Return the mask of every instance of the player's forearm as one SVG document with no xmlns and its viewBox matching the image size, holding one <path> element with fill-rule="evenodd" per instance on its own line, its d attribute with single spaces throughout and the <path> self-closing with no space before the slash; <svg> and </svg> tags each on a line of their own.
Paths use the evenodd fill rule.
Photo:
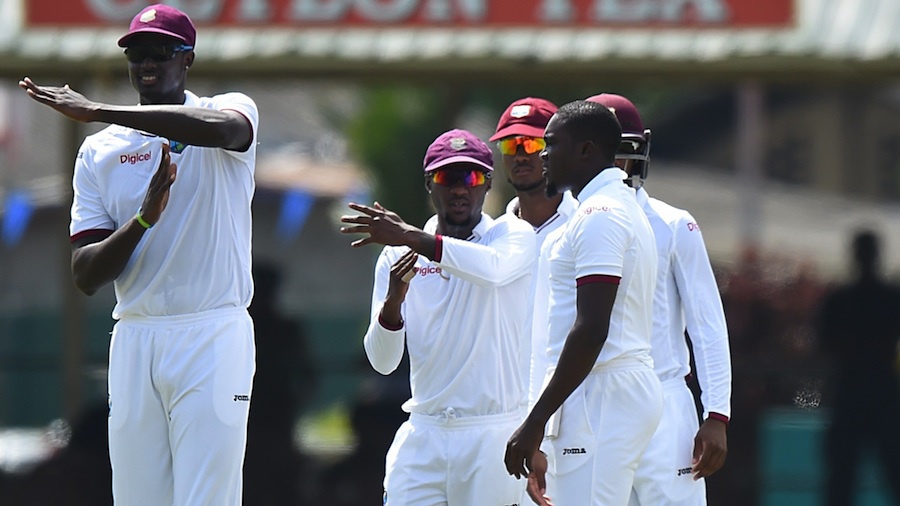
<svg viewBox="0 0 900 506">
<path fill-rule="evenodd" d="M 386 328 L 377 315 L 371 322 L 364 339 L 364 347 L 367 358 L 374 369 L 381 374 L 387 375 L 393 372 L 399 365 L 403 354 L 405 329 L 402 325 L 398 327 Z"/>
<path fill-rule="evenodd" d="M 433 261 L 438 260 L 441 253 L 441 248 L 439 244 L 440 239 L 435 235 L 430 234 L 419 229 L 415 228 L 403 233 L 404 244 L 417 253 Z"/>
<path fill-rule="evenodd" d="M 536 403 L 529 416 L 539 420 L 546 421 L 565 401 L 571 394 L 584 380 L 593 368 L 605 341 L 608 331 L 608 327 L 603 329 L 591 329 L 576 324 L 570 332 L 567 338 L 552 378 Z"/>
<path fill-rule="evenodd" d="M 443 253 L 440 260 L 441 266 L 449 272 L 477 285 L 488 286 L 503 286 L 519 278 L 524 274 L 531 272 L 536 258 L 535 236 L 523 234 L 510 234 L 507 238 L 485 245 L 450 238 L 443 241 Z"/>
<path fill-rule="evenodd" d="M 228 149 L 241 149 L 249 144 L 252 134 L 248 122 L 236 114 L 213 109 L 172 105 L 130 106 L 117 106 L 103 104 L 94 114 L 94 121 L 121 125 L 147 132 L 194 146 L 213 147 Z"/>
<path fill-rule="evenodd" d="M 146 231 L 134 218 L 102 241 L 79 247 L 72 254 L 72 270 L 74 283 L 78 289 L 87 295 L 92 295 L 103 286 L 115 280 L 124 270 L 135 249 Z"/>
</svg>

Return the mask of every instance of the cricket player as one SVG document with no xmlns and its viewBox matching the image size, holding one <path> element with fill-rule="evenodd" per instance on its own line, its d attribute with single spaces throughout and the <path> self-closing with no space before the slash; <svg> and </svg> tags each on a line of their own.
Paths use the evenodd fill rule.
<svg viewBox="0 0 900 506">
<path fill-rule="evenodd" d="M 437 213 L 422 230 L 406 223 L 396 214 L 380 206 L 349 205 L 360 215 L 342 217 L 342 232 L 368 234 L 352 243 L 355 248 L 372 243 L 385 244 L 376 264 L 370 325 L 363 340 L 369 363 L 381 374 L 390 374 L 399 365 L 405 346 L 409 353 L 411 398 L 402 406 L 411 416 L 398 430 L 386 458 L 385 504 L 391 506 L 501 506 L 522 505 L 525 488 L 506 473 L 501 463 L 506 437 L 524 417 L 526 396 L 519 360 L 525 322 L 530 312 L 527 302 L 532 267 L 536 256 L 534 231 L 528 223 L 505 214 L 495 221 L 481 211 L 492 182 L 493 156 L 489 146 L 468 131 L 456 129 L 438 136 L 428 148 L 424 160 L 425 185 Z"/>
<path fill-rule="evenodd" d="M 118 106 L 91 101 L 68 87 L 39 86 L 26 77 L 18 84 L 34 99 L 77 121 L 110 123 L 109 127 L 85 139 L 75 161 L 71 215 L 72 270 L 76 286 L 89 296 L 111 281 L 115 288 L 114 326 L 109 354 L 109 442 L 115 504 L 131 506 L 238 506 L 241 502 L 243 461 L 255 358 L 253 326 L 246 309 L 253 295 L 251 271 L 251 199 L 253 195 L 258 113 L 254 101 L 239 92 L 200 98 L 185 89 L 186 76 L 194 60 L 196 29 L 185 12 L 159 3 L 142 9 L 132 20 L 128 32 L 117 42 L 125 51 L 131 83 L 140 96 L 140 106 Z"/>
<path fill-rule="evenodd" d="M 517 193 L 506 206 L 506 213 L 529 223 L 535 230 L 537 251 L 540 251 L 545 239 L 554 231 L 564 225 L 577 208 L 577 202 L 568 191 L 549 196 L 546 191 L 546 179 L 543 174 L 543 163 L 540 157 L 545 145 L 543 137 L 544 130 L 558 106 L 545 99 L 534 97 L 525 97 L 512 102 L 501 115 L 494 134 L 488 140 L 497 143 L 508 180 Z M 523 377 L 527 379 L 529 408 L 535 403 L 543 385 L 545 372 L 548 368 L 546 303 L 548 283 L 543 282 L 547 271 L 538 272 L 539 265 L 536 261 L 532 278 L 532 300 L 529 304 L 540 304 L 526 324 L 526 339 L 523 343 L 522 350 Z M 536 482 L 537 474 L 529 475 L 529 495 L 543 498 L 547 487 L 544 481 Z"/>
<path fill-rule="evenodd" d="M 653 229 L 658 255 L 658 273 L 655 290 L 651 348 L 655 371 L 663 386 L 664 408 L 662 419 L 636 473 L 631 506 L 652 506 L 661 505 L 702 506 L 706 504 L 705 479 L 723 466 L 727 452 L 726 429 L 730 418 L 731 368 L 728 337 L 723 308 L 700 228 L 690 213 L 649 196 L 644 185 L 649 166 L 650 130 L 645 129 L 638 110 L 631 101 L 620 95 L 604 93 L 586 99 L 606 106 L 614 112 L 623 130 L 622 139 L 616 157 L 616 164 L 629 175 L 629 184 L 636 189 L 637 198 Z M 694 398 L 686 382 L 690 369 L 690 354 L 685 336 L 685 329 L 691 341 L 703 403 L 703 424 L 699 425 Z"/>
<path fill-rule="evenodd" d="M 517 193 L 506 206 L 506 213 L 529 223 L 535 229 L 537 252 L 549 234 L 566 223 L 577 207 L 577 202 L 569 191 L 550 196 L 546 195 L 546 180 L 543 174 L 543 163 L 539 157 L 545 146 L 543 138 L 544 129 L 558 106 L 543 98 L 527 97 L 512 102 L 500 117 L 495 132 L 488 141 L 497 143 L 508 180 Z M 530 319 L 527 334 L 532 336 L 532 343 L 525 342 L 524 377 L 529 381 L 529 406 L 536 401 L 538 392 L 543 383 L 543 374 L 546 369 L 546 337 L 545 324 L 538 324 L 539 332 L 533 333 Z M 531 363 L 536 358 L 542 362 L 533 368 Z M 534 275 L 532 279 L 533 291 L 536 284 Z M 540 370 L 540 377 L 532 376 Z M 538 353 L 532 354 L 532 348 Z"/>
<path fill-rule="evenodd" d="M 534 457 L 545 435 L 555 487 L 550 494 L 556 506 L 623 506 L 627 504 L 638 463 L 657 426 L 662 412 L 662 394 L 650 354 L 653 296 L 657 266 L 652 229 L 636 201 L 633 190 L 623 183 L 627 175 L 613 164 L 622 132 L 615 117 L 605 106 L 585 101 L 577 101 L 561 106 L 548 123 L 544 136 L 546 146 L 542 154 L 549 193 L 570 189 L 580 204 L 566 225 L 547 238 L 541 250 L 549 268 L 548 348 L 550 368 L 545 388 L 525 420 L 508 440 L 505 461 L 508 472 L 518 477 L 534 472 Z"/>
</svg>

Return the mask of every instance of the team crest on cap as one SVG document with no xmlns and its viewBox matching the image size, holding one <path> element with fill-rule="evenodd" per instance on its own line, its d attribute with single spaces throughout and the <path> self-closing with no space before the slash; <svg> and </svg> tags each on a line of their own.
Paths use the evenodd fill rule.
<svg viewBox="0 0 900 506">
<path fill-rule="evenodd" d="M 525 105 L 518 105 L 511 108 L 510 112 L 510 116 L 514 118 L 521 118 L 527 116 L 531 113 L 531 105 L 523 104 Z"/>
<path fill-rule="evenodd" d="M 465 138 L 461 137 L 455 137 L 450 140 L 450 148 L 456 151 L 459 151 L 466 148 L 466 142 Z"/>
<path fill-rule="evenodd" d="M 141 15 L 139 19 L 140 21 L 144 23 L 148 23 L 156 19 L 156 15 L 157 13 L 156 9 L 151 9 Z"/>
</svg>

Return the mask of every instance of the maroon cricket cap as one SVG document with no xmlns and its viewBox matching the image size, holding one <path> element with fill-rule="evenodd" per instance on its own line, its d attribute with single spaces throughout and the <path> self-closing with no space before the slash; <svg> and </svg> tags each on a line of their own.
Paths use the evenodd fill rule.
<svg viewBox="0 0 900 506">
<path fill-rule="evenodd" d="M 127 47 L 131 39 L 136 35 L 142 33 L 152 33 L 166 35 L 181 40 L 186 45 L 194 47 L 196 38 L 196 30 L 193 23 L 187 14 L 173 7 L 162 4 L 155 4 L 147 7 L 140 11 L 131 21 L 128 32 L 118 40 L 119 47 Z"/>
<path fill-rule="evenodd" d="M 479 166 L 488 171 L 493 171 L 493 153 L 487 144 L 469 131 L 458 129 L 453 129 L 440 135 L 431 143 L 426 152 L 423 163 L 425 172 L 430 172 L 453 163 L 471 163 Z"/>
<path fill-rule="evenodd" d="M 615 115 L 620 124 L 623 137 L 637 137 L 644 140 L 644 127 L 641 118 L 637 109 L 630 100 L 620 95 L 614 94 L 604 93 L 587 98 L 586 101 L 593 102 L 606 106 Z"/>
<path fill-rule="evenodd" d="M 515 101 L 505 110 L 498 123 L 495 134 L 490 137 L 489 141 L 493 142 L 509 136 L 543 137 L 545 128 L 553 115 L 558 109 L 556 105 L 549 101 L 541 98 L 527 97 Z"/>
</svg>

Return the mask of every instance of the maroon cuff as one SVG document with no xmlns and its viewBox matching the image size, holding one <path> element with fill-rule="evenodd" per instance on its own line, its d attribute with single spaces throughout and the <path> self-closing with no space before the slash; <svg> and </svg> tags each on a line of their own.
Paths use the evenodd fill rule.
<svg viewBox="0 0 900 506">
<path fill-rule="evenodd" d="M 714 412 L 710 412 L 707 419 L 717 420 L 725 424 L 726 428 L 728 427 L 730 421 L 729 417 L 719 413 Z"/>
<path fill-rule="evenodd" d="M 395 326 L 387 323 L 379 312 L 378 320 L 379 324 L 384 328 L 390 331 L 398 331 L 402 329 L 404 325 L 402 317 L 399 325 Z"/>
<path fill-rule="evenodd" d="M 90 229 L 82 231 L 70 236 L 70 242 L 73 243 L 85 237 L 103 236 L 104 238 L 107 237 L 114 232 L 110 230 L 100 229 Z"/>
<path fill-rule="evenodd" d="M 442 244 L 443 240 L 442 235 L 436 234 L 435 237 L 435 248 L 434 261 L 439 263 L 442 258 Z"/>
<path fill-rule="evenodd" d="M 597 283 L 620 284 L 621 278 L 616 276 L 606 275 L 589 275 L 576 279 L 576 286 L 579 287 L 586 284 L 593 283 Z"/>
</svg>

